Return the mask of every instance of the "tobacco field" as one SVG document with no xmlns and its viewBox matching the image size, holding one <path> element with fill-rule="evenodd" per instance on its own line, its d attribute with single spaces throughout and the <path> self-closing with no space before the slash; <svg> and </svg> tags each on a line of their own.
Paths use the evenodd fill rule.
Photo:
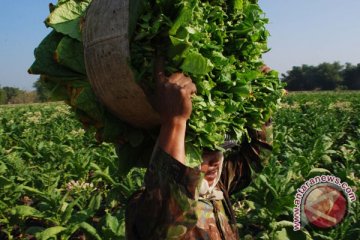
<svg viewBox="0 0 360 240">
<path fill-rule="evenodd" d="M 113 144 L 97 143 L 92 129 L 85 131 L 68 106 L 60 102 L 43 104 L 0 106 L 0 239 L 124 239 L 124 211 L 127 199 L 133 192 L 141 187 L 145 169 L 134 169 L 125 177 L 121 177 L 119 165 Z M 256 175 L 251 185 L 234 197 L 234 207 L 236 211 L 241 239 L 360 239 L 360 205 L 359 201 L 360 181 L 360 92 L 328 92 L 304 93 L 291 93 L 283 99 L 280 108 L 273 117 L 274 137 L 274 148 L 272 157 L 260 175 Z M 307 226 L 301 231 L 293 232 L 293 217 L 294 199 L 297 189 L 310 177 L 323 174 L 336 176 L 351 186 L 358 199 L 349 204 L 348 214 L 343 222 L 330 230 L 320 230 Z"/>
</svg>

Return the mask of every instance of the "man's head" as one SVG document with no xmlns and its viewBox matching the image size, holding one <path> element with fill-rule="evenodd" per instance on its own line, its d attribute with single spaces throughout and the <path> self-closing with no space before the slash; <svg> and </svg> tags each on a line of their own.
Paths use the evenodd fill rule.
<svg viewBox="0 0 360 240">
<path fill-rule="evenodd" d="M 205 175 L 205 180 L 207 180 L 209 186 L 212 186 L 213 183 L 219 180 L 221 174 L 223 161 L 224 161 L 224 152 L 219 150 L 211 150 L 207 148 L 206 148 L 204 149 L 203 150 L 202 159 L 203 161 L 201 165 L 201 171 L 206 174 Z M 227 155 L 239 146 L 236 140 L 231 139 L 230 135 L 226 134 L 225 136 L 225 140 L 221 147 L 227 154 L 225 155 Z"/>
<path fill-rule="evenodd" d="M 205 175 L 204 177 L 207 181 L 210 187 L 215 181 L 219 179 L 221 172 L 221 168 L 224 157 L 223 153 L 220 151 L 213 151 L 205 150 L 202 155 L 203 162 L 202 162 L 201 166 L 201 170 Z"/>
</svg>

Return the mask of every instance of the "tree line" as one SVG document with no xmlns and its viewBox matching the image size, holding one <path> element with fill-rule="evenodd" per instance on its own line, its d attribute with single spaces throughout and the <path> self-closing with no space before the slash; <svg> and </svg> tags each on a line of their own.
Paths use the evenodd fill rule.
<svg viewBox="0 0 360 240">
<path fill-rule="evenodd" d="M 333 63 L 322 63 L 316 66 L 311 66 L 305 64 L 301 66 L 294 66 L 289 72 L 288 70 L 286 74 L 282 74 L 281 80 L 287 84 L 286 89 L 290 91 L 301 91 L 324 90 L 360 90 L 360 64 L 354 65 L 347 63 L 345 65 L 341 65 L 338 61 Z"/>
<path fill-rule="evenodd" d="M 30 103 L 39 102 L 38 97 L 36 91 L 30 91 L 20 90 L 19 88 L 11 87 L 1 87 L 0 85 L 0 104 L 11 104 Z"/>
<path fill-rule="evenodd" d="M 51 92 L 39 78 L 34 84 L 33 86 L 36 90 L 30 91 L 22 90 L 18 88 L 14 87 L 7 87 L 9 86 L 1 87 L 0 85 L 0 105 L 7 104 L 20 104 L 27 103 L 46 102 L 54 100 L 55 99 L 51 99 L 52 94 Z"/>
</svg>

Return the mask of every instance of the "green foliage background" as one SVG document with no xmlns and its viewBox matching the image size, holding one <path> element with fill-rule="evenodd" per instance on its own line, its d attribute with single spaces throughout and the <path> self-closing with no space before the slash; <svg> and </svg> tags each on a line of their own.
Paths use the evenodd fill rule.
<svg viewBox="0 0 360 240">
<path fill-rule="evenodd" d="M 124 239 L 124 210 L 127 198 L 142 185 L 144 169 L 134 169 L 127 176 L 121 177 L 119 163 L 112 144 L 105 143 L 99 144 L 94 140 L 94 131 L 85 132 L 68 106 L 62 103 L 10 106 L 0 106 L 0 239 L 78 239 L 82 237 L 89 239 Z M 255 176 L 252 184 L 233 198 L 239 226 L 240 236 L 245 239 L 357 239 L 360 234 L 360 204 L 358 199 L 349 205 L 349 213 L 342 224 L 328 231 L 321 231 L 308 226 L 302 232 L 292 232 L 292 213 L 295 192 L 310 176 L 324 174 L 333 174 L 353 187 L 355 194 L 359 197 L 360 181 L 360 92 L 339 93 L 307 93 L 291 94 L 285 98 L 281 108 L 274 117 L 274 153 L 267 166 L 260 175 Z"/>
</svg>

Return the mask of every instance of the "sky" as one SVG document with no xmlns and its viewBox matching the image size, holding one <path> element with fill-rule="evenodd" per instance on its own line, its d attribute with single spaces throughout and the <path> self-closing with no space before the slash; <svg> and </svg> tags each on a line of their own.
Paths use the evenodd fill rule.
<svg viewBox="0 0 360 240">
<path fill-rule="evenodd" d="M 262 57 L 267 65 L 281 73 L 285 73 L 295 66 L 299 66 L 303 64 L 314 65 L 324 62 L 331 62 L 338 61 L 342 64 L 348 62 L 354 64 L 360 63 L 360 0 L 258 0 L 261 6 L 270 22 L 267 27 L 271 35 L 268 41 L 268 46 L 272 49 Z M 48 4 L 58 2 L 54 0 L 1 0 L 2 5 L 0 9 L 0 87 L 6 86 L 17 87 L 24 90 L 32 90 L 33 83 L 38 79 L 38 75 L 30 75 L 26 72 L 34 60 L 34 50 L 45 36 L 51 31 L 42 23 L 48 14 Z"/>
</svg>

